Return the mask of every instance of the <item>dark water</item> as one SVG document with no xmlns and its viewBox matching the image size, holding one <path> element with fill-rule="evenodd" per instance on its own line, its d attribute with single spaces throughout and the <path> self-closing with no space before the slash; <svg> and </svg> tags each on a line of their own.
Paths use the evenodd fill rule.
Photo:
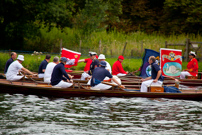
<svg viewBox="0 0 202 135">
<path fill-rule="evenodd" d="M 62 134 L 78 135 L 82 134 L 91 135 L 128 135 L 141 134 L 145 135 L 150 134 L 176 134 L 185 135 L 202 134 L 202 102 L 190 101 L 182 100 L 160 99 L 136 98 L 105 98 L 107 97 L 97 98 L 93 97 L 89 98 L 80 98 L 76 97 L 67 99 L 52 99 L 45 97 L 40 97 L 32 95 L 27 96 L 19 94 L 12 95 L 6 94 L 0 94 L 0 134 L 28 134 L 35 135 L 42 134 L 49 135 Z"/>
</svg>

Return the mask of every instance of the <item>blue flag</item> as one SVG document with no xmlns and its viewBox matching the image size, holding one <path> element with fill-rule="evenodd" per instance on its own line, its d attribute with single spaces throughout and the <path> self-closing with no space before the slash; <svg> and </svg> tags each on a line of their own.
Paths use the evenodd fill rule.
<svg viewBox="0 0 202 135">
<path fill-rule="evenodd" d="M 147 77 L 151 76 L 151 66 L 150 66 L 148 61 L 150 56 L 155 56 L 156 58 L 156 63 L 157 61 L 159 65 L 160 63 L 159 64 L 160 60 L 159 57 L 160 59 L 160 53 L 150 49 L 145 49 L 145 53 L 142 62 L 143 60 L 143 63 L 141 67 L 141 72 L 140 76 L 144 78 Z"/>
</svg>

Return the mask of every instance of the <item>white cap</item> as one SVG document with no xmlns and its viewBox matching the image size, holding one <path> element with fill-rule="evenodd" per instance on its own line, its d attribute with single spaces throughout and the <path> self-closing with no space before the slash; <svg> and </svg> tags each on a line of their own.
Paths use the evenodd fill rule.
<svg viewBox="0 0 202 135">
<path fill-rule="evenodd" d="M 98 54 L 95 52 L 89 52 L 89 54 L 94 55 Z"/>
<path fill-rule="evenodd" d="M 99 59 L 106 59 L 105 56 L 106 55 L 100 54 L 98 58 Z"/>
<path fill-rule="evenodd" d="M 189 55 L 193 54 L 195 56 L 196 58 L 196 56 L 195 52 L 191 51 L 190 51 Z"/>
<path fill-rule="evenodd" d="M 22 55 L 18 55 L 17 59 L 21 61 L 24 61 L 24 56 Z"/>
</svg>

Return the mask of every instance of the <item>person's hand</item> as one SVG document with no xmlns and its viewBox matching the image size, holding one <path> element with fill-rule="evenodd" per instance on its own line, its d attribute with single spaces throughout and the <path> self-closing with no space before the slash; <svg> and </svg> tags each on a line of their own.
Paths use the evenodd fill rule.
<svg viewBox="0 0 202 135">
<path fill-rule="evenodd" d="M 154 82 L 155 83 L 159 80 L 156 79 L 152 81 Z"/>
<path fill-rule="evenodd" d="M 126 71 L 127 74 L 130 72 Z"/>
<path fill-rule="evenodd" d="M 141 79 L 142 82 L 146 81 L 146 79 Z"/>
<path fill-rule="evenodd" d="M 73 81 L 74 80 L 70 79 L 70 83 L 73 83 Z"/>
<path fill-rule="evenodd" d="M 33 74 L 32 77 L 37 77 L 39 75 L 37 74 Z"/>
<path fill-rule="evenodd" d="M 123 85 L 119 85 L 120 88 L 124 89 L 126 87 Z"/>
<path fill-rule="evenodd" d="M 70 79 L 67 79 L 67 82 L 72 83 L 73 83 L 73 80 L 72 79 L 68 80 Z"/>
<path fill-rule="evenodd" d="M 177 82 L 180 80 L 176 79 L 174 80 Z"/>
</svg>

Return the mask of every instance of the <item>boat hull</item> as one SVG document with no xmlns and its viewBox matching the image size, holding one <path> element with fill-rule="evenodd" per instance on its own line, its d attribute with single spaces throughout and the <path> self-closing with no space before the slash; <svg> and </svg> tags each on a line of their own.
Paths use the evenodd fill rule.
<svg viewBox="0 0 202 135">
<path fill-rule="evenodd" d="M 0 82 L 0 88 L 1 86 L 0 93 L 5 93 L 14 94 L 18 93 L 28 95 L 34 95 L 50 97 L 58 97 L 62 98 L 73 97 L 87 97 L 91 96 L 102 97 L 135 97 L 154 98 L 163 98 L 178 99 L 191 100 L 202 101 L 202 92 L 197 91 L 195 92 L 192 91 L 184 93 L 161 93 L 145 92 L 129 91 L 109 90 L 94 90 L 79 88 L 68 88 L 64 89 L 60 88 L 53 88 L 50 86 L 43 87 L 43 85 L 38 85 L 36 86 L 31 83 L 29 83 L 33 85 L 24 84 L 21 82 L 14 84 L 12 82 L 12 84 Z"/>
</svg>

